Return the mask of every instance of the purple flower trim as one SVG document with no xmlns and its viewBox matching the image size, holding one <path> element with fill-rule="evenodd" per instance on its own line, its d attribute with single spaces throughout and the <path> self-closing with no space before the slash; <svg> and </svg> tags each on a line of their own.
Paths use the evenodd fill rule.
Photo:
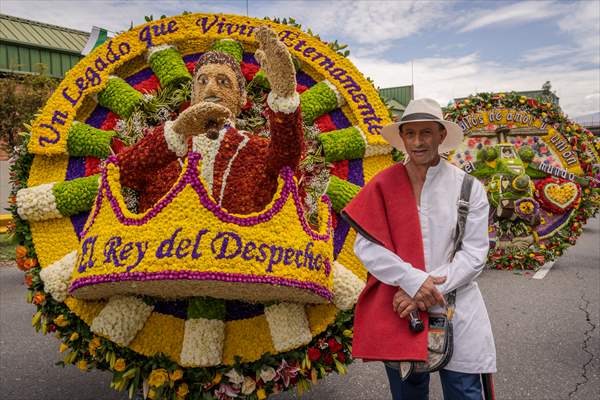
<svg viewBox="0 0 600 400">
<path fill-rule="evenodd" d="M 338 223 L 334 231 L 334 238 L 333 242 L 334 248 L 334 258 L 336 260 L 343 247 L 350 229 L 349 224 L 342 218 L 340 214 L 336 214 Z M 364 185 L 363 158 L 348 161 L 348 181 L 363 187 Z M 337 108 L 329 113 L 329 115 L 338 130 L 350 127 L 351 123 L 341 109 Z"/>
<path fill-rule="evenodd" d="M 338 108 L 332 110 L 329 114 L 337 129 L 342 129 L 347 128 L 351 126 L 350 122 L 342 110 Z"/>
<path fill-rule="evenodd" d="M 574 211 L 573 208 L 567 212 L 563 214 L 558 218 L 556 220 L 546 224 L 547 225 L 538 225 L 538 229 L 536 231 L 540 238 L 546 236 L 550 233 L 563 225 L 571 216 Z M 544 215 L 545 219 L 548 220 L 548 216 Z"/>
<path fill-rule="evenodd" d="M 129 85 L 133 86 L 138 84 L 151 78 L 154 74 L 153 70 L 150 68 L 146 68 L 134 74 L 127 78 L 125 78 L 125 80 Z"/>
<path fill-rule="evenodd" d="M 532 221 L 538 215 L 540 208 L 539 203 L 533 198 L 528 197 L 519 199 L 515 202 L 515 213 L 522 219 L 526 221 Z M 523 212 L 520 208 L 521 205 L 528 202 L 533 205 L 533 209 L 531 213 L 527 214 Z"/>
<path fill-rule="evenodd" d="M 66 173 L 65 181 L 73 180 L 74 179 L 85 176 L 86 166 L 86 161 L 85 157 L 70 157 L 68 161 L 68 165 Z"/>
<path fill-rule="evenodd" d="M 100 186 L 93 208 L 93 214 L 88 219 L 83 227 L 82 231 L 79 235 L 79 239 L 87 235 L 89 230 L 93 224 L 100 210 L 102 204 L 102 200 L 104 196 L 102 194 L 103 190 L 105 190 L 105 182 L 107 182 L 107 169 L 106 167 L 101 170 L 101 181 Z M 109 158 L 110 159 L 116 160 L 116 157 L 111 155 Z"/>
<path fill-rule="evenodd" d="M 324 261 L 325 271 L 325 275 L 328 277 L 330 275 L 331 271 L 331 265 L 329 260 L 328 259 Z"/>
<path fill-rule="evenodd" d="M 364 183 L 363 163 L 363 159 L 352 159 L 354 160 L 349 160 L 348 165 L 349 170 L 348 177 L 348 181 L 352 183 L 360 186 L 364 186 L 365 182 Z"/>
<path fill-rule="evenodd" d="M 316 81 L 307 74 L 306 73 L 301 71 L 297 71 L 296 76 L 297 83 L 301 85 L 305 86 L 309 88 L 315 85 Z"/>
<path fill-rule="evenodd" d="M 334 232 L 334 238 L 333 242 L 334 252 L 334 259 L 338 259 L 337 258 L 342 249 L 350 229 L 350 226 L 347 221 L 338 214 L 337 225 Z"/>
<path fill-rule="evenodd" d="M 201 55 L 204 54 L 202 52 L 198 53 L 190 54 L 182 57 L 185 64 L 192 62 L 196 63 Z"/>
<path fill-rule="evenodd" d="M 114 273 L 110 274 L 84 277 L 73 281 L 69 288 L 70 294 L 83 287 L 96 285 L 104 283 L 108 283 L 134 281 L 146 281 L 187 280 L 196 280 L 200 281 L 211 280 L 229 282 L 237 282 L 257 284 L 265 284 L 282 286 L 296 288 L 309 291 L 331 302 L 334 295 L 324 286 L 311 282 L 307 282 L 294 279 L 270 276 L 259 276 L 246 274 L 217 272 L 195 271 L 175 271 L 167 270 L 158 272 L 136 272 Z"/>
<path fill-rule="evenodd" d="M 101 186 L 98 197 L 104 192 L 109 201 L 114 212 L 121 223 L 125 225 L 144 225 L 161 211 L 189 184 L 194 188 L 200 198 L 201 204 L 223 222 L 231 223 L 241 226 L 253 226 L 268 221 L 282 209 L 291 192 L 299 218 L 305 232 L 314 240 L 328 241 L 331 234 L 331 205 L 328 198 L 322 198 L 327 203 L 329 211 L 328 228 L 326 233 L 322 235 L 314 232 L 306 221 L 298 192 L 293 180 L 293 172 L 288 168 L 284 168 L 281 173 L 284 183 L 280 195 L 273 204 L 271 208 L 256 216 L 246 217 L 241 217 L 229 214 L 210 198 L 196 172 L 200 154 L 191 152 L 188 156 L 188 167 L 182 174 L 172 189 L 152 208 L 140 218 L 126 218 L 108 184 L 107 168 L 103 169 Z M 96 202 L 97 207 L 86 230 L 83 234 L 85 235 L 97 216 L 101 203 L 97 197 Z M 106 163 L 117 165 L 116 156 L 109 156 Z"/>
<path fill-rule="evenodd" d="M 320 200 L 327 205 L 328 212 L 327 231 L 324 235 L 320 235 L 314 232 L 307 222 L 301 200 L 298 192 L 296 186 L 293 181 L 293 173 L 290 168 L 285 168 L 281 174 L 286 181 L 286 185 L 290 186 L 298 217 L 302 225 L 305 232 L 310 235 L 313 239 L 318 240 L 328 241 L 331 235 L 332 221 L 332 209 L 331 202 L 328 196 L 322 196 Z"/>
<path fill-rule="evenodd" d="M 177 300 L 175 301 L 157 301 L 154 305 L 154 309 L 153 311 L 172 316 L 185 320 L 187 319 L 187 312 L 188 300 Z"/>
<path fill-rule="evenodd" d="M 259 65 L 259 64 L 252 53 L 243 53 L 242 63 L 243 62 L 249 64 Z"/>
<path fill-rule="evenodd" d="M 81 239 L 86 220 L 87 220 L 90 213 L 88 212 L 84 212 L 70 216 L 71 222 L 76 233 L 79 239 Z"/>
<path fill-rule="evenodd" d="M 253 303 L 235 300 L 225 300 L 226 312 L 225 321 L 241 320 L 250 318 L 264 314 L 264 305 L 259 303 Z"/>
<path fill-rule="evenodd" d="M 85 122 L 89 125 L 95 128 L 100 129 L 106 118 L 110 110 L 102 106 L 98 105 L 91 114 L 86 120 Z"/>
</svg>

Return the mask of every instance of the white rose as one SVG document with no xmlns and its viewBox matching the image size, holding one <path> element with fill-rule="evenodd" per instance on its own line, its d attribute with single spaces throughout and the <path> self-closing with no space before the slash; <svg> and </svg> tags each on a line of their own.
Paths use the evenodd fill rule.
<svg viewBox="0 0 600 400">
<path fill-rule="evenodd" d="M 276 375 L 276 371 L 271 367 L 263 367 L 260 372 L 260 376 L 262 380 L 266 383 L 269 382 L 274 379 Z"/>
<path fill-rule="evenodd" d="M 236 384 L 240 384 L 244 383 L 244 377 L 240 374 L 234 369 L 232 369 L 225 374 L 223 374 L 229 378 L 230 383 Z"/>
<path fill-rule="evenodd" d="M 241 390 L 242 393 L 246 395 L 250 395 L 251 394 L 255 391 L 256 385 L 255 381 L 251 378 L 249 377 L 245 377 L 244 380 Z"/>
</svg>

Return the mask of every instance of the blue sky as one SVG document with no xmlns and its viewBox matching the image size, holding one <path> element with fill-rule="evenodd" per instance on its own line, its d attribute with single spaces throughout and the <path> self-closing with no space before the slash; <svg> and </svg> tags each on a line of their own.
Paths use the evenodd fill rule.
<svg viewBox="0 0 600 400">
<path fill-rule="evenodd" d="M 270 1 L 248 0 L 249 16 L 294 17 L 298 22 L 318 33 L 326 40 L 337 40 L 350 46 L 352 61 L 380 87 L 399 86 L 414 83 L 416 97 L 432 97 L 444 104 L 455 97 L 462 97 L 478 91 L 538 90 L 546 80 L 550 80 L 566 113 L 573 117 L 600 111 L 600 0 L 567 1 L 552 0 L 542 1 L 417 1 L 407 0 L 385 1 Z M 49 1 L 2 0 L 0 7 L 2 13 L 88 31 L 95 25 L 118 31 L 127 29 L 132 20 L 135 25 L 143 23 L 145 15 L 176 15 L 183 11 L 246 14 L 246 0 L 207 1 Z"/>
</svg>

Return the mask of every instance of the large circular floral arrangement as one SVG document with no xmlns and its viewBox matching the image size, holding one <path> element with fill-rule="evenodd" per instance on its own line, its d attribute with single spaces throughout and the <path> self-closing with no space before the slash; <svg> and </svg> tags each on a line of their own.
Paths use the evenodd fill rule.
<svg viewBox="0 0 600 400">
<path fill-rule="evenodd" d="M 566 117 L 557 104 L 550 102 L 548 96 L 535 99 L 513 93 L 480 93 L 450 105 L 446 110 L 446 117 L 459 123 L 465 131 L 465 140 L 462 146 L 448 156 L 452 162 L 482 180 L 486 186 L 492 210 L 489 229 L 491 243 L 488 261 L 490 266 L 500 269 L 535 269 L 563 254 L 564 250 L 575 243 L 588 219 L 597 213 L 600 203 L 600 138 Z"/>
<path fill-rule="evenodd" d="M 45 333 L 53 332 L 61 342 L 59 350 L 65 354 L 62 364 L 75 364 L 84 371 L 94 368 L 113 371 L 112 387 L 133 394 L 141 389 L 148 398 L 226 399 L 231 398 L 265 399 L 269 394 L 296 388 L 300 393 L 332 371 L 344 373 L 351 360 L 352 308 L 366 279 L 366 272 L 352 252 L 355 233 L 337 214 L 367 180 L 392 163 L 391 149 L 378 134 L 390 116 L 371 83 L 348 61 L 337 42 L 328 44 L 302 31 L 300 26 L 230 15 L 188 14 L 150 22 L 124 33 L 99 46 L 70 71 L 31 126 L 10 170 L 14 189 L 11 199 L 18 240 L 17 259 L 29 288 L 29 301 L 38 306 L 31 325 Z M 242 128 L 260 135 L 269 135 L 264 113 L 269 84 L 252 54 L 257 46 L 252 32 L 263 23 L 272 26 L 295 59 L 306 145 L 299 178 L 300 221 L 317 227 L 328 223 L 333 233 L 332 285 L 343 294 L 324 304 L 211 302 L 210 298 L 169 300 L 147 296 L 134 297 L 116 296 L 100 300 L 84 300 L 70 296 L 66 282 L 76 261 L 81 269 L 85 261 L 76 251 L 87 247 L 81 242 L 102 181 L 110 182 L 111 155 L 140 141 L 151 127 L 175 118 L 189 103 L 191 74 L 198 56 L 210 49 L 229 53 L 240 63 L 250 97 L 238 122 Z M 125 188 L 114 196 L 125 214 L 136 214 L 136 193 Z M 327 194 L 335 213 L 325 222 L 321 195 Z M 222 352 L 214 353 L 214 343 L 221 344 Z M 210 321 L 200 329 L 197 320 Z M 288 330 L 271 329 L 275 326 L 287 326 Z M 266 238 L 277 233 L 265 231 Z M 133 246 L 121 251 L 131 253 Z"/>
</svg>

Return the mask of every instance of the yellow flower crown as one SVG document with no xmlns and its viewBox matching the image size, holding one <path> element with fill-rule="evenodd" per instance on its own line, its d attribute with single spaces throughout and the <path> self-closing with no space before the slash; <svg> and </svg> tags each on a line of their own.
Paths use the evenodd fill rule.
<svg viewBox="0 0 600 400">
<path fill-rule="evenodd" d="M 323 218 L 318 231 L 313 230 L 306 221 L 292 170 L 282 170 L 277 191 L 271 203 L 262 212 L 245 215 L 230 214 L 219 206 L 207 191 L 199 173 L 200 154 L 190 153 L 182 173 L 174 186 L 154 207 L 142 214 L 133 214 L 126 208 L 119 181 L 119 169 L 115 159 L 110 159 L 103 173 L 100 190 L 93 209 L 82 233 L 77 261 L 71 278 L 69 290 L 73 296 L 84 299 L 104 298 L 120 294 L 138 294 L 169 298 L 180 298 L 202 296 L 251 301 L 289 301 L 311 303 L 324 303 L 332 300 L 333 275 L 331 271 L 333 256 L 333 241 L 330 202 L 325 198 L 319 203 L 319 213 Z"/>
</svg>

